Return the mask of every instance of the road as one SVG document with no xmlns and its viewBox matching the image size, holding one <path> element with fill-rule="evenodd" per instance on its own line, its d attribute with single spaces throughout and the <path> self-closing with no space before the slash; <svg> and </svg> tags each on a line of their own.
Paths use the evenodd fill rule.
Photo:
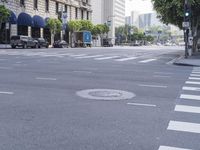
<svg viewBox="0 0 200 150">
<path fill-rule="evenodd" d="M 184 66 L 176 66 L 171 63 L 185 52 L 179 47 L 115 47 L 113 48 L 60 49 L 0 49 L 0 149 L 3 150 L 188 150 L 199 150 L 200 146 L 199 139 L 200 141 L 200 81 L 200 68 Z"/>
</svg>

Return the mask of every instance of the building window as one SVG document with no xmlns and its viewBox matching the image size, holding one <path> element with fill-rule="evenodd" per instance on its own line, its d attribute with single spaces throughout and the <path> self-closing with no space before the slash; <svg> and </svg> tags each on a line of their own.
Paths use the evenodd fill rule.
<svg viewBox="0 0 200 150">
<path fill-rule="evenodd" d="M 58 14 L 59 10 L 59 4 L 60 3 L 56 2 L 56 14 Z"/>
<path fill-rule="evenodd" d="M 24 0 L 20 0 L 20 4 L 21 6 L 25 6 L 25 4 Z"/>
<path fill-rule="evenodd" d="M 84 12 L 85 11 L 81 10 L 81 18 L 83 21 L 84 17 Z"/>
<path fill-rule="evenodd" d="M 49 0 L 45 0 L 45 11 L 48 12 L 49 12 Z"/>
<path fill-rule="evenodd" d="M 34 9 L 38 9 L 38 0 L 34 0 Z"/>
<path fill-rule="evenodd" d="M 90 18 L 89 15 L 90 15 L 88 11 L 87 14 L 87 20 L 91 19 Z"/>
<path fill-rule="evenodd" d="M 77 20 L 78 16 L 78 8 L 75 8 L 75 17 Z"/>
<path fill-rule="evenodd" d="M 68 12 L 68 7 L 69 6 L 65 5 L 65 12 Z"/>
</svg>

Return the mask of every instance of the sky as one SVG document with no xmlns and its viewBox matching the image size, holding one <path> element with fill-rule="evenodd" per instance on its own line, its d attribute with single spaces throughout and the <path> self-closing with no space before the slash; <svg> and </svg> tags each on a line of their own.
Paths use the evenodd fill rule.
<svg viewBox="0 0 200 150">
<path fill-rule="evenodd" d="M 125 0 L 126 4 L 126 16 L 130 16 L 130 12 L 133 11 L 139 11 L 141 13 L 145 13 L 152 12 L 153 8 L 151 1 L 152 0 Z"/>
</svg>

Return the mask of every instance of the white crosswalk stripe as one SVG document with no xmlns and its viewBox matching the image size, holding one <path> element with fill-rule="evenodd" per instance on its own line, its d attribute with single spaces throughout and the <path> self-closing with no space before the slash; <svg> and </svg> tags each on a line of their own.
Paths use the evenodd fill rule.
<svg viewBox="0 0 200 150">
<path fill-rule="evenodd" d="M 193 95 L 185 94 L 181 94 L 180 98 L 182 99 L 195 100 L 200 100 L 200 96 L 198 95 Z"/>
<path fill-rule="evenodd" d="M 189 76 L 196 77 L 200 77 L 200 75 L 196 74 L 192 74 Z"/>
<path fill-rule="evenodd" d="M 105 57 L 95 58 L 95 60 L 106 60 L 116 58 L 120 57 L 118 56 L 108 56 L 110 57 Z"/>
<path fill-rule="evenodd" d="M 139 57 L 126 57 L 128 58 L 115 59 L 115 61 L 123 62 L 124 61 L 134 60 L 138 58 Z"/>
<path fill-rule="evenodd" d="M 186 86 L 182 88 L 182 90 L 191 91 L 200 91 L 200 88 L 198 87 L 186 87 Z"/>
<path fill-rule="evenodd" d="M 160 146 L 158 150 L 192 150 L 190 149 L 180 148 L 167 146 Z"/>
<path fill-rule="evenodd" d="M 185 132 L 200 133 L 200 124 L 187 122 L 174 121 L 170 121 L 170 122 L 167 129 L 169 130 L 180 131 Z"/>
<path fill-rule="evenodd" d="M 139 61 L 139 63 L 146 63 L 158 60 L 156 59 L 146 59 L 148 60 Z"/>
<path fill-rule="evenodd" d="M 184 82 L 187 84 L 189 84 L 200 85 L 200 82 L 188 81 Z"/>
<path fill-rule="evenodd" d="M 182 112 L 195 113 L 200 113 L 200 107 L 189 106 L 185 105 L 176 105 L 175 110 L 176 111 Z"/>
<path fill-rule="evenodd" d="M 200 78 L 194 77 L 189 77 L 189 80 L 200 80 Z"/>
<path fill-rule="evenodd" d="M 90 56 L 85 56 L 75 57 L 78 59 L 82 59 L 91 58 L 95 58 L 105 56 L 103 55 L 92 55 Z"/>
</svg>

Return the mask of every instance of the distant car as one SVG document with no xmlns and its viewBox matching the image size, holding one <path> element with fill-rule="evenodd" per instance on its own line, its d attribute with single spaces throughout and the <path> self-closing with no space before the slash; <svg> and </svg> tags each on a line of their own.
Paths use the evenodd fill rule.
<svg viewBox="0 0 200 150">
<path fill-rule="evenodd" d="M 53 44 L 53 47 L 56 48 L 68 48 L 68 43 L 66 41 L 62 40 L 60 41 L 59 39 L 57 42 L 56 40 Z"/>
<path fill-rule="evenodd" d="M 103 46 L 106 47 L 113 47 L 113 45 L 111 39 L 103 39 Z"/>
<path fill-rule="evenodd" d="M 48 48 L 49 46 L 49 45 L 48 41 L 43 38 L 36 38 L 35 40 L 39 41 L 38 42 L 38 46 L 39 48 L 43 47 Z"/>
<path fill-rule="evenodd" d="M 25 48 L 29 48 L 27 47 L 34 48 L 38 48 L 39 44 L 38 46 L 38 41 L 33 39 L 34 38 L 26 36 L 18 35 L 16 36 L 12 36 L 11 39 L 10 44 L 12 48 L 20 47 Z"/>
</svg>

